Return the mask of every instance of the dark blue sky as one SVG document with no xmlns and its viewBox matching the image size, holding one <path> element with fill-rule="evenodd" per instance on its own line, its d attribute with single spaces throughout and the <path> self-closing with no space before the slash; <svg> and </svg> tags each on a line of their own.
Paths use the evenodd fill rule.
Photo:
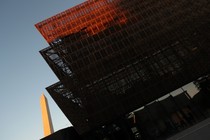
<svg viewBox="0 0 210 140">
<path fill-rule="evenodd" d="M 1 0 L 0 5 L 0 90 L 0 109 L 1 113 L 0 120 L 0 140 L 37 140 L 43 137 L 41 114 L 39 100 L 41 93 L 44 91 L 48 99 L 54 125 L 54 129 L 57 130 L 71 125 L 45 90 L 46 87 L 58 81 L 54 74 L 39 53 L 40 50 L 48 46 L 48 45 L 41 35 L 33 25 L 39 22 L 84 1 L 85 0 L 18 0 Z"/>
</svg>

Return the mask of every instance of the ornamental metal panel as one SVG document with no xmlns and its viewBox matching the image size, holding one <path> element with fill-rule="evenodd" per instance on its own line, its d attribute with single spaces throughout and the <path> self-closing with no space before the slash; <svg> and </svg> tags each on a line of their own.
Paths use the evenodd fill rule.
<svg viewBox="0 0 210 140">
<path fill-rule="evenodd" d="M 145 1 L 139 0 L 90 0 L 42 22 L 35 25 L 50 45 L 49 47 L 40 51 L 42 55 L 59 79 L 67 92 L 74 93 L 74 96 L 79 98 L 84 108 L 82 111 L 84 115 L 82 118 L 72 119 L 71 115 L 75 114 L 79 117 L 79 113 L 71 108 L 73 104 L 71 99 L 67 102 L 62 100 L 54 90 L 58 84 L 49 88 L 48 90 L 62 110 L 64 112 L 80 134 L 84 133 L 101 125 L 108 123 L 141 106 L 142 106 L 163 95 L 210 72 L 210 3 L 206 0 L 195 1 L 171 0 L 165 0 L 161 1 L 149 0 Z M 72 15 L 68 17 L 67 13 Z M 52 24 L 56 24 L 55 28 Z M 88 124 L 84 126 L 81 125 Z"/>
</svg>

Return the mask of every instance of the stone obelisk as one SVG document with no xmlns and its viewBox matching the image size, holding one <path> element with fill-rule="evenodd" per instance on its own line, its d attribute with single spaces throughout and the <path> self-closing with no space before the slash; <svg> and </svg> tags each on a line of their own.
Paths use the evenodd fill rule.
<svg viewBox="0 0 210 140">
<path fill-rule="evenodd" d="M 47 99 L 44 94 L 42 94 L 40 100 L 41 109 L 42 115 L 43 127 L 44 131 L 44 135 L 45 137 L 53 133 L 54 132 L 52 122 L 50 113 Z"/>
</svg>

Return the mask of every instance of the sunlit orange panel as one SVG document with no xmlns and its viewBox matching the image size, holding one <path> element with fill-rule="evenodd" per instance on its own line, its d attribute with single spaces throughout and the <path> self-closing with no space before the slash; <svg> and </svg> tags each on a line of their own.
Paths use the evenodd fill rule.
<svg viewBox="0 0 210 140">
<path fill-rule="evenodd" d="M 100 29 L 97 29 L 98 23 L 102 24 L 102 26 L 111 22 L 110 21 L 114 20 L 108 16 L 97 17 L 100 19 L 100 22 L 96 23 L 92 19 L 98 15 L 102 15 L 100 14 L 111 10 L 111 13 L 121 15 L 119 18 L 120 18 L 118 22 L 120 24 L 124 24 L 126 21 L 126 19 L 123 12 L 121 13 L 119 8 L 117 12 L 117 7 L 112 3 L 116 3 L 117 1 L 113 2 L 112 0 L 98 0 L 100 1 L 94 0 L 90 0 L 71 8 L 66 10 L 41 22 L 40 22 L 35 25 L 36 27 L 48 43 L 50 43 L 59 38 L 65 37 L 66 36 L 80 31 L 88 26 L 91 27 L 86 30 L 88 30 L 90 35 L 98 33 Z M 100 31 L 103 30 L 103 27 L 100 30 Z"/>
</svg>

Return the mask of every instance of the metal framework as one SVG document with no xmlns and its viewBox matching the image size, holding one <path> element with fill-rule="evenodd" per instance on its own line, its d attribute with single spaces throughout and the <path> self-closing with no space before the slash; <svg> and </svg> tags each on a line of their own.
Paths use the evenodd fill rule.
<svg viewBox="0 0 210 140">
<path fill-rule="evenodd" d="M 37 28 L 48 42 L 50 46 L 40 51 L 43 57 L 61 81 L 47 88 L 52 97 L 80 134 L 82 134 L 96 128 L 101 125 L 108 123 L 141 106 L 157 98 L 162 96 L 175 89 L 205 74 L 209 73 L 210 69 L 210 3 L 206 0 L 195 1 L 171 0 L 164 0 L 160 1 L 150 0 L 145 1 L 135 0 L 90 0 L 37 24 Z"/>
<path fill-rule="evenodd" d="M 107 14 L 103 16 L 98 16 L 108 12 L 109 10 L 109 14 L 120 15 L 120 18 L 118 19 L 118 23 L 124 23 L 126 19 L 125 18 L 125 13 L 121 12 L 116 5 L 119 1 L 115 0 L 90 0 L 85 2 L 67 10 L 56 15 L 41 22 L 36 24 L 35 26 L 40 32 L 46 40 L 49 44 L 50 43 L 58 39 L 78 32 L 85 29 L 87 30 L 88 34 L 91 35 L 95 34 L 101 31 L 101 28 L 106 29 L 108 25 L 98 25 L 91 19 L 100 18 L 100 22 L 104 24 L 109 24 L 113 21 L 113 17 Z M 91 28 L 86 29 L 86 28 L 91 25 Z M 98 29 L 96 28 L 100 26 L 102 27 Z"/>
</svg>

